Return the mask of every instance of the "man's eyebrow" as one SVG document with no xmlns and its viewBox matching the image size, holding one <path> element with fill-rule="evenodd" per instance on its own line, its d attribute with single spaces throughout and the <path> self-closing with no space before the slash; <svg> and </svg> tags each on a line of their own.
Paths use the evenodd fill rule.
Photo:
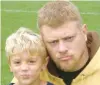
<svg viewBox="0 0 100 85">
<path fill-rule="evenodd" d="M 49 38 L 45 41 L 49 42 L 59 40 L 54 38 Z"/>
<path fill-rule="evenodd" d="M 49 43 L 54 41 L 58 41 L 56 38 L 55 40 L 47 41 Z"/>
</svg>

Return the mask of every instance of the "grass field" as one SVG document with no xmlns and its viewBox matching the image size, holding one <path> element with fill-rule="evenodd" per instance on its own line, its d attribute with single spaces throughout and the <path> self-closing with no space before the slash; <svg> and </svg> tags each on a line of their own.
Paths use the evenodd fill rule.
<svg viewBox="0 0 100 85">
<path fill-rule="evenodd" d="M 1 24 L 2 24 L 1 28 L 2 26 L 1 33 L 2 31 L 1 36 L 2 34 L 1 41 L 1 55 L 2 53 L 1 62 L 2 69 L 0 70 L 2 71 L 1 76 L 2 76 L 1 79 L 1 85 L 5 85 L 9 84 L 9 83 L 13 77 L 12 75 L 13 74 L 9 72 L 9 68 L 7 64 L 7 61 L 5 53 L 5 41 L 6 39 L 9 35 L 20 27 L 22 26 L 30 28 L 36 32 L 38 32 L 37 21 L 37 12 L 40 7 L 45 3 L 47 2 L 44 1 L 2 1 L 1 4 Z M 73 3 L 77 5 L 81 13 L 82 19 L 83 17 L 83 22 L 87 24 L 88 25 L 88 29 L 90 30 L 94 30 L 98 32 L 100 35 L 100 1 L 74 1 Z"/>
</svg>

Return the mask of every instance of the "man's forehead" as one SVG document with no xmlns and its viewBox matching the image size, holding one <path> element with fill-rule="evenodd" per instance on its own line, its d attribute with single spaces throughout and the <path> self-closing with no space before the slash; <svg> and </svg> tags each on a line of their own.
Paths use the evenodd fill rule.
<svg viewBox="0 0 100 85">
<path fill-rule="evenodd" d="M 55 40 L 63 39 L 64 38 L 74 36 L 77 34 L 75 33 L 67 33 L 66 32 L 59 34 L 55 34 L 49 33 L 45 35 L 43 35 L 43 40 L 47 41 L 48 42 Z"/>
<path fill-rule="evenodd" d="M 47 26 L 49 25 L 43 25 L 41 28 L 42 33 L 43 32 L 50 31 L 50 32 L 55 31 L 59 31 L 57 30 L 63 31 L 63 29 L 66 30 L 64 29 L 69 30 L 76 28 L 74 29 L 79 28 L 79 22 L 75 21 L 69 21 L 71 22 L 66 22 L 63 24 L 57 27 Z"/>
<path fill-rule="evenodd" d="M 53 38 L 60 35 L 61 36 L 69 36 L 73 34 L 78 30 L 74 29 L 74 27 L 70 28 L 64 27 L 56 29 L 55 28 L 53 29 L 49 27 L 47 27 L 45 26 L 41 31 L 42 37 L 52 37 Z"/>
</svg>

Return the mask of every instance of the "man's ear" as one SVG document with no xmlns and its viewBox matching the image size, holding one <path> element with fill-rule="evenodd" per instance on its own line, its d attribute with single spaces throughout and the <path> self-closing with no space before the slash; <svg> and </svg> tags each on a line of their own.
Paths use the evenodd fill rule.
<svg viewBox="0 0 100 85">
<path fill-rule="evenodd" d="M 82 29 L 85 39 L 86 42 L 87 40 L 87 25 L 85 24 L 83 24 Z"/>
<path fill-rule="evenodd" d="M 46 69 L 49 61 L 49 57 L 48 55 L 45 59 L 45 61 L 43 65 L 42 70 Z"/>
</svg>

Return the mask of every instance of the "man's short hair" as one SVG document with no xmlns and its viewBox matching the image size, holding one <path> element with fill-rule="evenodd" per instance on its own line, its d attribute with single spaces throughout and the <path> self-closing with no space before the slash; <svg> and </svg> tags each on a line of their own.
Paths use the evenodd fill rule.
<svg viewBox="0 0 100 85">
<path fill-rule="evenodd" d="M 81 24 L 82 24 L 82 20 L 79 12 L 76 6 L 70 2 L 68 1 L 51 1 L 53 2 L 49 2 L 40 9 L 38 13 L 38 25 L 40 29 L 43 25 L 46 25 L 52 27 L 57 27 L 65 23 L 66 22 L 73 21 L 77 21 Z"/>
</svg>

